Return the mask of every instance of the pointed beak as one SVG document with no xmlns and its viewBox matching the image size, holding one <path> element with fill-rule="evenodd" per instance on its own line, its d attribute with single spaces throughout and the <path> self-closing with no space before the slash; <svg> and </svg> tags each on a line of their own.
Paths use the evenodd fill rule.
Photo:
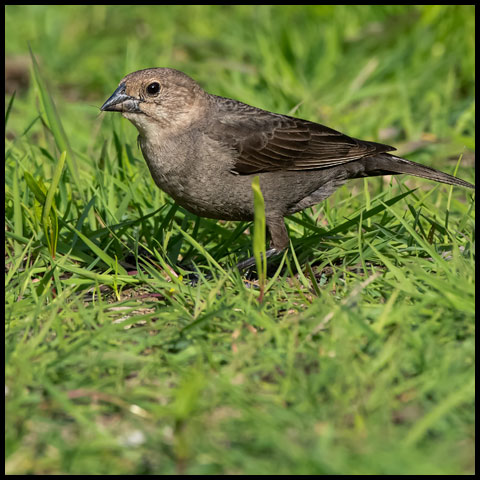
<svg viewBox="0 0 480 480">
<path fill-rule="evenodd" d="M 121 83 L 119 86 L 106 102 L 100 107 L 101 111 L 109 111 L 126 112 L 141 113 L 139 106 L 140 100 L 130 96 L 125 93 L 126 87 L 125 83 Z"/>
</svg>

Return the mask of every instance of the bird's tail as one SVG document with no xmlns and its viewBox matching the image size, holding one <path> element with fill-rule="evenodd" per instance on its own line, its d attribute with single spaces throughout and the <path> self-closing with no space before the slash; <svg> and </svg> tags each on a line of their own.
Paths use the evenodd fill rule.
<svg viewBox="0 0 480 480">
<path fill-rule="evenodd" d="M 476 187 L 468 182 L 424 165 L 416 163 L 406 159 L 389 154 L 381 154 L 376 156 L 375 157 L 375 169 L 381 170 L 383 175 L 388 174 L 407 174 L 428 179 L 447 184 L 460 186 L 473 189 Z"/>
</svg>

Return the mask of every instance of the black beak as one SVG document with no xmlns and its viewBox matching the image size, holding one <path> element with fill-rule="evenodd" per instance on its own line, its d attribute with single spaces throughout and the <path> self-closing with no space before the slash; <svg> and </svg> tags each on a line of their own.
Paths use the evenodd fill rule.
<svg viewBox="0 0 480 480">
<path fill-rule="evenodd" d="M 139 106 L 140 100 L 130 96 L 125 93 L 126 87 L 125 83 L 119 84 L 119 86 L 107 101 L 100 107 L 101 111 L 107 111 L 130 112 L 140 112 Z"/>
</svg>

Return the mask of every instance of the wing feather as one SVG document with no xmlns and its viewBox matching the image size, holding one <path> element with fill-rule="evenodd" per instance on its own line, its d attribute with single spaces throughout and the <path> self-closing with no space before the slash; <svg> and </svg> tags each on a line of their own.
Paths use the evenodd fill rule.
<svg viewBox="0 0 480 480">
<path fill-rule="evenodd" d="M 325 126 L 305 120 L 269 112 L 233 100 L 215 97 L 217 114 L 211 120 L 207 135 L 225 144 L 236 152 L 232 173 L 248 174 L 286 170 L 310 170 L 330 167 L 381 153 L 395 150 L 395 148 L 383 144 L 355 139 Z"/>
</svg>

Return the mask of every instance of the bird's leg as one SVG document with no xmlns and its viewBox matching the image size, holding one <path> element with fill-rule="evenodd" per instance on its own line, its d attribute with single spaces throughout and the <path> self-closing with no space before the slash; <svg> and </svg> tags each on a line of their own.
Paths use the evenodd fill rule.
<svg viewBox="0 0 480 480">
<path fill-rule="evenodd" d="M 289 239 L 283 217 L 279 216 L 280 217 L 267 217 L 266 220 L 267 227 L 271 236 L 270 247 L 266 252 L 266 259 L 279 254 L 288 246 Z M 253 257 L 248 258 L 248 259 L 238 263 L 236 267 L 240 270 L 244 270 L 255 265 L 255 258 Z"/>
<path fill-rule="evenodd" d="M 273 217 L 266 217 L 266 224 L 270 234 L 271 239 L 270 246 L 274 249 L 278 251 L 279 253 L 288 247 L 289 242 L 289 238 L 284 221 L 283 216 L 277 216 Z"/>
</svg>

